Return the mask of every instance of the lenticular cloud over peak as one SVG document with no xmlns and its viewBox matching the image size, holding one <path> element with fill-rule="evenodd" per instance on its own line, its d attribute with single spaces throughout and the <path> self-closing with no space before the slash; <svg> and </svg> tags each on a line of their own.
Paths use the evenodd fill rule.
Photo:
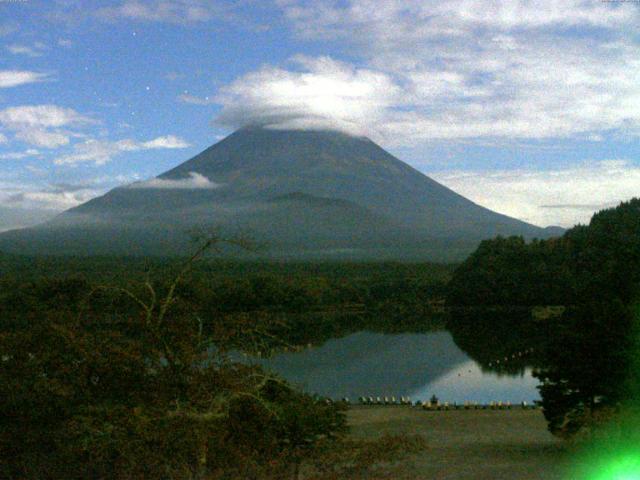
<svg viewBox="0 0 640 480">
<path fill-rule="evenodd" d="M 241 77 L 220 90 L 217 100 L 223 108 L 215 123 L 234 128 L 252 125 L 275 129 L 313 130 L 318 129 L 334 129 L 357 135 L 375 133 L 375 125 L 385 115 L 385 110 L 397 103 L 400 91 L 389 76 L 372 70 L 355 68 L 327 57 L 313 59 L 298 55 L 293 61 L 301 68 L 295 71 L 284 70 L 276 67 L 266 67 Z"/>
</svg>

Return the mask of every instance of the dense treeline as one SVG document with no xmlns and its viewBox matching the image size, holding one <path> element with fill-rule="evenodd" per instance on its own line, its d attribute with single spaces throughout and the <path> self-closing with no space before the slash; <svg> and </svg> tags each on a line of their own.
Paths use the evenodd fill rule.
<svg viewBox="0 0 640 480">
<path fill-rule="evenodd" d="M 454 273 L 448 288 L 447 303 L 453 310 L 448 326 L 464 340 L 493 322 L 493 330 L 509 330 L 513 315 L 495 315 L 490 319 L 467 314 L 473 310 L 529 311 L 513 330 L 512 341 L 517 344 L 535 346 L 537 353 L 535 359 L 545 414 L 552 432 L 564 435 L 577 433 L 595 411 L 618 408 L 630 395 L 629 382 L 634 383 L 638 374 L 630 368 L 633 356 L 635 311 L 640 285 L 640 199 L 634 199 L 619 206 L 596 213 L 588 226 L 577 226 L 568 231 L 560 238 L 527 243 L 520 237 L 500 238 L 485 241 Z M 556 315 L 539 318 L 534 315 L 532 306 L 561 306 Z"/>
<path fill-rule="evenodd" d="M 628 302 L 636 292 L 640 276 L 640 263 L 639 232 L 640 226 L 639 199 L 634 199 L 613 209 L 604 210 L 595 214 L 588 226 L 580 225 L 569 230 L 561 237 L 527 243 L 520 237 L 499 238 L 483 241 L 478 248 L 454 273 L 448 287 L 447 303 L 451 305 L 563 305 L 581 303 L 590 300 L 618 298 Z"/>
<path fill-rule="evenodd" d="M 395 262 L 301 261 L 245 260 L 231 256 L 233 252 L 229 252 L 229 256 L 222 258 L 211 254 L 199 260 L 198 264 L 193 266 L 191 279 L 196 279 L 200 276 L 235 277 L 264 274 L 296 278 L 319 277 L 334 279 L 366 280 L 385 278 L 420 278 L 426 281 L 438 282 L 448 280 L 454 268 L 452 264 Z M 18 274 L 22 279 L 53 278 L 67 278 L 71 276 L 87 276 L 99 282 L 141 276 L 150 271 L 159 276 L 171 276 L 179 269 L 180 257 L 163 258 L 161 257 L 117 256 L 25 256 L 0 252 L 0 271 L 5 275 L 12 276 Z"/>
<path fill-rule="evenodd" d="M 211 260 L 198 263 L 190 273 L 188 282 L 180 282 L 175 294 L 202 318 L 226 317 L 231 324 L 249 316 L 271 326 L 286 344 L 306 345 L 362 329 L 385 331 L 428 330 L 444 326 L 442 304 L 451 267 L 439 265 L 399 264 L 365 264 L 307 263 L 295 264 L 226 262 Z M 147 281 L 160 293 L 166 293 L 180 262 L 142 259 L 86 258 L 35 258 L 4 256 L 0 261 L 0 309 L 4 319 L 20 316 L 27 312 L 55 310 L 61 305 L 72 306 L 83 302 L 88 292 L 102 285 L 131 290 L 138 295 L 145 295 Z M 127 265 L 131 265 L 131 273 L 125 274 Z"/>
<path fill-rule="evenodd" d="M 537 240 L 528 243 L 521 237 L 498 237 L 491 240 L 485 240 L 454 273 L 448 287 L 447 304 L 453 306 L 509 306 L 562 305 L 573 302 L 575 294 L 575 278 L 566 256 L 566 244 L 563 239 Z"/>
</svg>

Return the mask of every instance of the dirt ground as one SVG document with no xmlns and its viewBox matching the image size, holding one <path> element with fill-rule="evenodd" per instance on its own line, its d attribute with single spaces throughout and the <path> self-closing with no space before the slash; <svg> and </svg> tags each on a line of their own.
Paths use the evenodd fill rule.
<svg viewBox="0 0 640 480">
<path fill-rule="evenodd" d="M 496 411 L 490 410 L 460 410 L 431 412 L 409 407 L 356 407 L 349 409 L 348 417 L 354 437 L 374 438 L 385 433 L 394 434 L 421 434 L 426 440 L 429 448 L 423 453 L 408 457 L 393 468 L 394 474 L 385 478 L 403 479 L 464 480 L 491 480 L 502 479 L 525 480 L 568 480 L 563 472 L 570 455 L 568 447 L 549 433 L 541 411 L 516 409 Z"/>
</svg>

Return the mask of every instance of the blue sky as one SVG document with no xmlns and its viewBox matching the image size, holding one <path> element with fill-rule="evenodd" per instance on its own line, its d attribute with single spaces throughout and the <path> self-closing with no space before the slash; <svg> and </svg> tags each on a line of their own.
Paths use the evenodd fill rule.
<svg viewBox="0 0 640 480">
<path fill-rule="evenodd" d="M 640 3 L 635 1 L 565 0 L 461 0 L 456 2 L 381 0 L 310 1 L 304 0 L 117 0 L 100 2 L 75 0 L 0 0 L 0 231 L 39 222 L 121 184 L 152 177 L 184 161 L 244 124 L 257 123 L 273 128 L 333 128 L 367 136 L 423 172 L 484 206 L 541 225 L 570 225 L 588 220 L 594 211 L 640 194 L 640 31 Z"/>
</svg>

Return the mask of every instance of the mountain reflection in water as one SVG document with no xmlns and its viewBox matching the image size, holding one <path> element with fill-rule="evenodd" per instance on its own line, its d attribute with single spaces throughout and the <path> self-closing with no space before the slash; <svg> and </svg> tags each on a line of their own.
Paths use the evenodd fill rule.
<svg viewBox="0 0 640 480">
<path fill-rule="evenodd" d="M 428 399 L 432 394 L 436 394 L 439 398 L 445 401 L 462 403 L 466 401 L 485 403 L 496 401 L 518 403 L 525 401 L 530 404 L 540 399 L 539 393 L 536 387 L 539 381 L 531 376 L 531 369 L 526 369 L 521 376 L 511 376 L 498 374 L 481 370 L 472 359 L 458 366 L 425 386 L 412 393 L 410 397 L 418 399 Z"/>
<path fill-rule="evenodd" d="M 308 392 L 336 399 L 346 397 L 354 400 L 361 396 L 411 396 L 412 400 L 427 399 L 434 393 L 443 401 L 458 402 L 468 401 L 488 402 L 493 400 L 517 402 L 539 398 L 536 388 L 537 381 L 531 377 L 529 369 L 523 376 L 499 376 L 495 373 L 483 372 L 478 365 L 456 346 L 450 333 L 441 331 L 416 334 L 384 334 L 365 332 L 358 332 L 339 339 L 331 339 L 321 346 L 294 353 L 282 353 L 268 359 L 251 359 L 256 362 L 280 374 L 289 381 Z"/>
</svg>

